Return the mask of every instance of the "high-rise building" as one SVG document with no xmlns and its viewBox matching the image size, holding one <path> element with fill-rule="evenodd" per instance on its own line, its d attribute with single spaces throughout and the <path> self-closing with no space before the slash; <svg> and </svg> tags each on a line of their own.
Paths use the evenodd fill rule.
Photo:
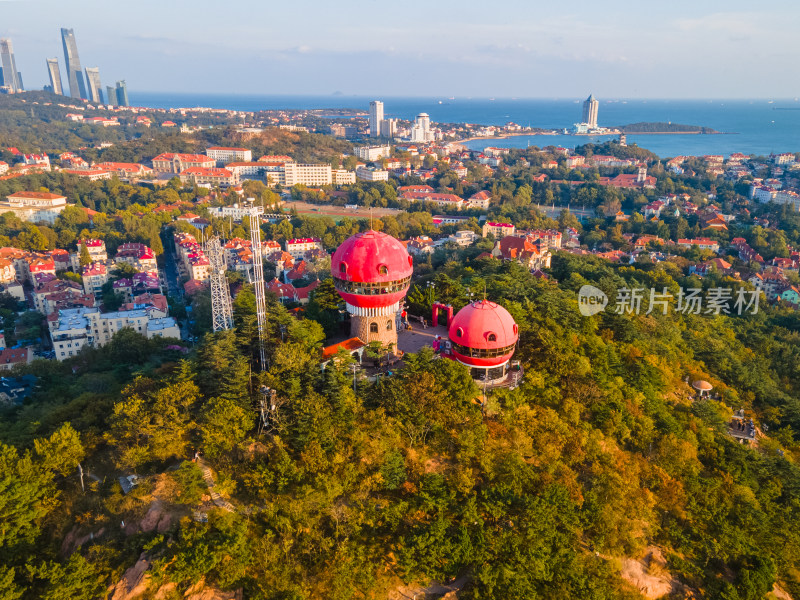
<svg viewBox="0 0 800 600">
<path fill-rule="evenodd" d="M 126 80 L 121 80 L 116 82 L 116 105 L 126 107 L 130 106 L 127 91 Z"/>
<path fill-rule="evenodd" d="M 12 43 L 10 39 L 3 37 L 0 41 L 0 66 L 3 70 L 0 74 L 0 85 L 10 88 L 11 91 L 16 92 L 23 91 L 21 76 L 16 67 Z"/>
<path fill-rule="evenodd" d="M 106 86 L 107 103 L 109 106 L 113 106 L 117 105 L 117 97 L 116 88 L 113 86 Z"/>
<path fill-rule="evenodd" d="M 99 67 L 88 68 L 88 66 L 85 70 L 86 76 L 86 81 L 88 89 L 89 100 L 95 103 L 101 104 L 104 102 L 99 72 Z"/>
<path fill-rule="evenodd" d="M 57 58 L 49 58 L 46 60 L 50 83 L 51 90 L 54 94 L 63 95 L 63 89 L 58 60 Z"/>
<path fill-rule="evenodd" d="M 61 28 L 61 33 L 69 86 L 70 96 L 74 98 L 79 98 L 88 99 L 87 91 L 84 80 L 74 33 L 72 29 Z"/>
<path fill-rule="evenodd" d="M 369 123 L 371 137 L 380 137 L 381 124 L 384 119 L 384 109 L 383 102 L 378 100 L 370 102 Z"/>
<path fill-rule="evenodd" d="M 411 130 L 411 142 L 426 142 L 433 141 L 435 138 L 434 132 L 430 128 L 430 116 L 426 113 L 420 113 L 416 118 L 413 126 Z"/>
<path fill-rule="evenodd" d="M 397 119 L 391 118 L 393 119 L 384 119 L 381 123 L 381 137 L 393 138 L 397 132 Z"/>
<path fill-rule="evenodd" d="M 583 104 L 583 111 L 582 122 L 588 125 L 590 130 L 597 128 L 597 125 L 599 102 L 594 98 L 591 94 Z"/>
</svg>

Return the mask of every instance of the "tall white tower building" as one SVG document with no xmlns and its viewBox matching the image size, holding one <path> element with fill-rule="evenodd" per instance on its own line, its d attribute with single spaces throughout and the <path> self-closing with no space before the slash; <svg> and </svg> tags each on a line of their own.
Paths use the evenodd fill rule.
<svg viewBox="0 0 800 600">
<path fill-rule="evenodd" d="M 433 141 L 435 137 L 434 133 L 430 128 L 430 116 L 426 113 L 421 113 L 416 116 L 415 122 L 411 130 L 411 142 L 426 142 Z"/>
<path fill-rule="evenodd" d="M 590 95 L 583 104 L 583 111 L 582 122 L 588 124 L 589 129 L 597 129 L 597 124 L 599 103 L 591 93 Z"/>
<path fill-rule="evenodd" d="M 376 101 L 378 100 L 370 102 L 369 122 L 370 134 L 371 137 L 379 137 L 381 133 L 381 125 L 384 120 L 384 106 L 382 101 Z"/>
</svg>

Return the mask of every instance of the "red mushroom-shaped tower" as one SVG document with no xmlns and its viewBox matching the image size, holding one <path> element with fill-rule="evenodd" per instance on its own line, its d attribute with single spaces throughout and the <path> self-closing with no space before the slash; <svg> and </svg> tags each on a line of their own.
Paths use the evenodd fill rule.
<svg viewBox="0 0 800 600">
<path fill-rule="evenodd" d="M 331 259 L 331 271 L 334 284 L 340 296 L 345 300 L 347 310 L 351 317 L 351 333 L 366 343 L 377 341 L 396 348 L 397 342 L 396 317 L 400 301 L 408 291 L 414 263 L 402 243 L 393 237 L 384 233 L 370 230 L 350 237 L 336 250 Z"/>
<path fill-rule="evenodd" d="M 503 380 L 506 376 L 508 363 L 513 355 L 518 338 L 518 327 L 510 313 L 503 307 L 491 301 L 483 300 L 468 304 L 456 314 L 451 323 L 448 334 L 452 347 L 453 358 L 471 368 L 473 379 L 489 383 Z"/>
</svg>

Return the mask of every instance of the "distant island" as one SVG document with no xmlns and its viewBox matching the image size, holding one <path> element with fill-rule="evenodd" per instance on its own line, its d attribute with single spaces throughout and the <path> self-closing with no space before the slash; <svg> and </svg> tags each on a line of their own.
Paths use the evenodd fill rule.
<svg viewBox="0 0 800 600">
<path fill-rule="evenodd" d="M 720 134 L 722 133 L 711 128 L 699 126 L 678 124 L 669 122 L 640 122 L 631 124 L 613 127 L 620 133 L 633 134 Z"/>
</svg>

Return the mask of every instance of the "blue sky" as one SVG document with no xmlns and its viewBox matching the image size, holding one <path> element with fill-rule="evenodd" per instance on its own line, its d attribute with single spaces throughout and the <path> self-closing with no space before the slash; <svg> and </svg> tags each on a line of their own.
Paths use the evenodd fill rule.
<svg viewBox="0 0 800 600">
<path fill-rule="evenodd" d="M 339 90 L 345 94 L 384 96 L 583 97 L 590 91 L 600 97 L 689 98 L 780 98 L 800 96 L 800 2 L 780 0 L 758 3 L 740 1 L 674 0 L 663 2 L 616 0 L 549 2 L 512 0 L 489 2 L 438 0 L 394 2 L 297 0 L 293 2 L 178 0 L 119 2 L 88 0 L 0 0 L 0 37 L 11 37 L 26 88 L 40 88 L 46 81 L 45 57 L 58 56 L 65 76 L 59 28 L 74 28 L 83 66 L 99 66 L 103 84 L 126 78 L 130 90 L 148 91 L 327 95 Z"/>
</svg>

